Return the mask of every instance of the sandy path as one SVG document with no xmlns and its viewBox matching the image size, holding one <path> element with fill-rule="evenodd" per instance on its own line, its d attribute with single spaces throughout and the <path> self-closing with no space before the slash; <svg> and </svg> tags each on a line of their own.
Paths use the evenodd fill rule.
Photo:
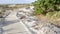
<svg viewBox="0 0 60 34">
<path fill-rule="evenodd" d="M 7 15 L 6 20 L 3 27 L 4 33 L 2 34 L 28 34 L 30 33 L 26 31 L 26 27 L 25 29 L 24 27 L 20 22 L 16 16 L 16 13 L 18 12 L 12 12 L 8 17 Z"/>
</svg>

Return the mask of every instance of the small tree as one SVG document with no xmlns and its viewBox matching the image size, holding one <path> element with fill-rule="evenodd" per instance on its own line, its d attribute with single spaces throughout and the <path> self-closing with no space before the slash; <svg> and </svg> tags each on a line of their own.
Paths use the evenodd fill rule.
<svg viewBox="0 0 60 34">
<path fill-rule="evenodd" d="M 60 0 L 38 0 L 33 3 L 33 4 L 35 8 L 34 7 L 35 11 L 35 14 L 45 14 L 49 12 L 58 11 L 60 10 L 58 7 L 60 4 Z"/>
</svg>

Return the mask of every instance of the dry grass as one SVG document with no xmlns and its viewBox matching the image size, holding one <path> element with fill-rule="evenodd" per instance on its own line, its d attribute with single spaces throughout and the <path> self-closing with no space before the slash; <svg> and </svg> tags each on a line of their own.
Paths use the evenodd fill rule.
<svg viewBox="0 0 60 34">
<path fill-rule="evenodd" d="M 60 27 L 60 18 L 56 18 L 54 19 L 47 16 L 40 15 L 36 15 L 36 16 L 38 20 L 43 21 L 47 23 L 50 23 L 59 27 Z"/>
</svg>

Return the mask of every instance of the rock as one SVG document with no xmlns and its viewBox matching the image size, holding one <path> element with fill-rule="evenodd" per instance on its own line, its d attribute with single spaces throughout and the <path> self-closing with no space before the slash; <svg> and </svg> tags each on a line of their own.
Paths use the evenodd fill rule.
<svg viewBox="0 0 60 34">
<path fill-rule="evenodd" d="M 26 18 L 30 17 L 31 15 L 30 11 L 26 12 L 28 11 L 19 10 L 21 11 L 18 11 L 16 16 L 19 18 L 25 17 Z"/>
<path fill-rule="evenodd" d="M 57 27 L 49 23 L 44 23 L 44 22 L 41 23 L 41 22 L 38 23 L 38 25 L 35 25 L 39 27 L 37 29 L 35 29 L 36 27 L 33 27 L 35 30 L 37 30 L 38 33 L 37 34 L 60 34 L 60 28 Z M 38 29 L 38 30 L 37 29 Z"/>
<path fill-rule="evenodd" d="M 47 21 L 39 20 L 38 20 L 34 17 L 36 16 L 32 16 L 29 14 L 33 12 L 30 12 L 30 10 L 23 9 L 25 10 L 18 11 L 17 16 L 20 20 L 21 21 L 23 21 L 21 22 L 27 25 L 26 28 L 28 26 L 31 31 L 32 29 L 32 31 L 37 33 L 38 34 L 60 34 L 60 28 L 57 27 L 51 24 L 46 22 Z"/>
<path fill-rule="evenodd" d="M 30 27 L 34 25 L 35 25 L 36 20 L 32 19 L 27 19 L 29 18 L 25 19 L 22 21 Z"/>
</svg>

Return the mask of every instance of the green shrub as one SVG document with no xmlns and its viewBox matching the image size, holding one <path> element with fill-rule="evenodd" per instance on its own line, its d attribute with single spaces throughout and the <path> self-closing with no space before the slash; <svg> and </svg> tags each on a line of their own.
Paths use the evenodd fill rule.
<svg viewBox="0 0 60 34">
<path fill-rule="evenodd" d="M 60 11 L 60 9 L 58 7 L 60 4 L 60 0 L 38 0 L 33 3 L 35 12 L 35 14 L 45 14 L 49 12 Z"/>
</svg>

